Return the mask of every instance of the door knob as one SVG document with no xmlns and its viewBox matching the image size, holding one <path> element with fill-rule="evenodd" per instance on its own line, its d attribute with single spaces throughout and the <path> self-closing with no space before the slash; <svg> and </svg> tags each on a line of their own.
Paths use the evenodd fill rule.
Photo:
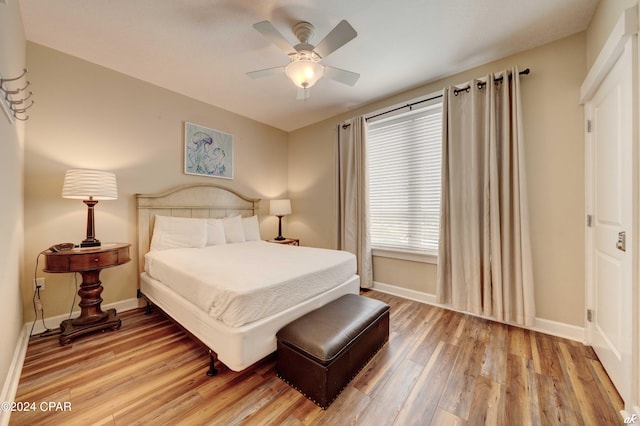
<svg viewBox="0 0 640 426">
<path fill-rule="evenodd" d="M 616 248 L 624 252 L 626 251 L 626 232 L 621 230 L 618 234 L 618 239 L 616 244 Z"/>
</svg>

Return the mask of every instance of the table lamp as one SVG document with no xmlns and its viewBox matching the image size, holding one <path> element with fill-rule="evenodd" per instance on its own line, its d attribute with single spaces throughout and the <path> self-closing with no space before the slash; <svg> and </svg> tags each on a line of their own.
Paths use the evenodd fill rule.
<svg viewBox="0 0 640 426">
<path fill-rule="evenodd" d="M 117 190 L 116 177 L 114 173 L 99 170 L 77 169 L 71 169 L 66 172 L 62 192 L 62 197 L 72 199 L 81 199 L 88 207 L 87 219 L 86 238 L 80 245 L 82 247 L 93 247 L 102 245 L 95 237 L 94 206 L 101 200 L 113 200 L 117 199 Z"/>
</svg>

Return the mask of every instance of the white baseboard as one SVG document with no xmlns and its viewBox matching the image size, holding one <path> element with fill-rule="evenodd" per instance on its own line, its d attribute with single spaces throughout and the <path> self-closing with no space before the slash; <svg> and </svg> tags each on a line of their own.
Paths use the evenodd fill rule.
<svg viewBox="0 0 640 426">
<path fill-rule="evenodd" d="M 540 318 L 536 318 L 534 327 L 531 327 L 532 330 L 564 338 L 582 343 L 586 345 L 587 343 L 586 332 L 586 328 L 569 324 L 554 321 Z"/>
<path fill-rule="evenodd" d="M 25 324 L 16 344 L 9 370 L 5 379 L 0 397 L 0 402 L 13 402 L 19 382 L 29 340 L 29 329 L 26 324 Z M 0 425 L 4 426 L 8 425 L 11 413 L 11 410 L 0 410 Z"/>
<path fill-rule="evenodd" d="M 30 333 L 33 325 L 33 334 L 37 334 L 46 330 L 41 320 L 37 320 L 34 327 L 33 321 L 24 324 L 23 329 L 18 340 L 7 376 L 4 383 L 0 397 L 0 402 L 13 402 L 15 397 L 20 378 L 29 341 Z M 103 305 L 104 310 L 115 308 L 119 313 L 125 311 L 138 308 L 138 299 L 135 298 Z M 57 328 L 62 321 L 69 318 L 69 315 L 60 315 L 46 318 L 45 317 L 44 322 L 48 327 Z M 0 410 L 0 426 L 4 426 L 9 423 L 10 411 Z M 74 317 L 79 315 L 79 311 L 74 311 L 71 316 Z"/>
<path fill-rule="evenodd" d="M 536 318 L 534 327 L 527 327 L 517 324 L 508 323 L 511 325 L 528 329 L 583 343 L 586 342 L 586 328 L 540 318 Z M 444 305 L 436 303 L 436 296 L 433 294 L 426 293 L 391 285 L 378 282 L 373 282 L 373 289 L 385 293 L 416 301 L 475 316 L 495 321 L 496 318 L 486 317 L 469 312 L 457 310 L 448 305 Z"/>
</svg>

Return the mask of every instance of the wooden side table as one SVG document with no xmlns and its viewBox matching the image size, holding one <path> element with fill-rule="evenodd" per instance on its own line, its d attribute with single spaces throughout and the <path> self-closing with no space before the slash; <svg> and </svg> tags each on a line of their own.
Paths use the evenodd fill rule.
<svg viewBox="0 0 640 426">
<path fill-rule="evenodd" d="M 288 245 L 299 246 L 300 245 L 300 241 L 299 239 L 285 238 L 284 240 L 280 240 L 272 239 L 266 241 L 268 242 L 282 244 Z"/>
<path fill-rule="evenodd" d="M 100 247 L 82 248 L 56 252 L 50 250 L 44 251 L 45 261 L 44 272 L 53 273 L 60 273 L 79 272 L 82 276 L 82 282 L 78 294 L 81 299 L 79 303 L 81 310 L 80 316 L 73 319 L 64 320 L 60 325 L 62 332 L 60 339 L 60 344 L 65 345 L 75 338 L 96 331 L 102 331 L 107 329 L 116 330 L 121 327 L 121 321 L 118 317 L 115 309 L 110 309 L 102 312 L 101 305 L 103 300 L 100 296 L 103 290 L 99 276 L 102 269 L 120 265 L 130 261 L 129 248 L 131 244 L 121 243 L 103 243 Z"/>
</svg>

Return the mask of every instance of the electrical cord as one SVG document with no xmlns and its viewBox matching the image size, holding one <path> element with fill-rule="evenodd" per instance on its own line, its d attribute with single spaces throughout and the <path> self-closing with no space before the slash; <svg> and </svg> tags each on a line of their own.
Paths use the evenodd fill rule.
<svg viewBox="0 0 640 426">
<path fill-rule="evenodd" d="M 34 310 L 34 321 L 33 321 L 29 336 L 30 337 L 32 337 L 34 328 L 37 321 L 37 310 L 36 299 L 37 293 L 35 290 L 33 295 L 32 302 Z"/>
<path fill-rule="evenodd" d="M 34 309 L 34 320 L 30 332 L 29 337 L 34 337 L 33 331 L 38 318 L 38 311 L 42 312 L 41 313 L 41 319 L 45 330 L 42 332 L 34 335 L 40 337 L 46 337 L 63 333 L 59 327 L 52 329 L 48 328 L 44 320 L 45 315 L 44 308 L 42 302 L 40 298 L 40 287 L 36 284 L 32 301 Z M 40 256 L 46 251 L 41 251 L 36 258 L 36 263 L 34 271 L 34 283 L 36 283 L 37 275 L 39 260 Z M 74 304 L 75 302 L 75 295 L 74 297 Z"/>
<path fill-rule="evenodd" d="M 34 291 L 32 300 L 34 311 L 34 320 L 31 328 L 29 337 L 33 337 L 33 331 L 38 318 L 38 311 L 42 312 L 41 313 L 41 318 L 45 331 L 41 334 L 51 333 L 52 330 L 47 327 L 44 318 L 44 308 L 40 299 L 40 286 L 36 285 Z M 36 283 L 38 267 L 39 263 L 40 256 L 43 255 L 44 251 L 41 251 L 37 256 L 34 271 L 34 283 Z"/>
<path fill-rule="evenodd" d="M 41 311 L 41 319 L 45 330 L 35 336 L 45 337 L 62 333 L 61 329 L 59 328 L 52 329 L 48 328 L 44 320 L 44 308 L 40 296 L 40 286 L 36 284 L 35 287 L 32 302 L 34 310 L 34 320 L 30 332 L 29 337 L 34 337 L 33 331 L 38 318 L 38 311 Z M 69 313 L 69 319 L 71 319 L 73 312 L 73 308 L 75 307 L 78 293 L 78 273 L 74 273 L 74 282 L 75 290 L 73 299 Z M 44 254 L 45 250 L 37 254 L 34 271 L 34 285 L 37 281 L 37 275 L 40 256 Z"/>
<path fill-rule="evenodd" d="M 78 293 L 78 272 L 74 273 L 74 279 L 75 289 L 74 296 L 69 313 L 69 319 L 71 319 L 73 311 L 74 306 L 75 307 L 77 295 Z"/>
</svg>

